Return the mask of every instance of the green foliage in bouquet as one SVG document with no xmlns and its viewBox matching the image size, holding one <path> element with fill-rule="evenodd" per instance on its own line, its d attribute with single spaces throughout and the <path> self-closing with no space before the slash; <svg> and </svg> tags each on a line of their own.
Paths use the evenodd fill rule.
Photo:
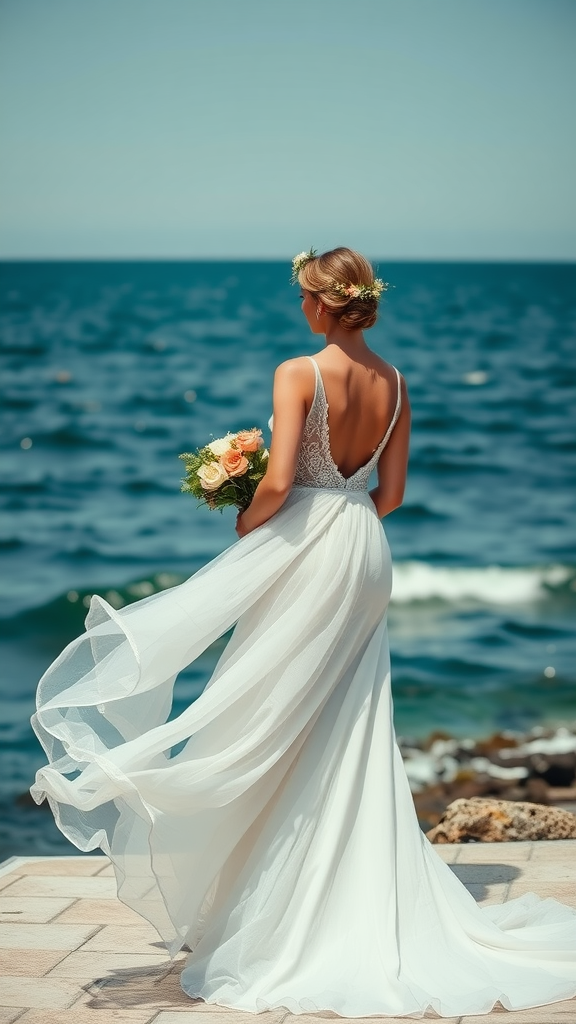
<svg viewBox="0 0 576 1024">
<path fill-rule="evenodd" d="M 186 474 L 182 482 L 181 491 L 194 495 L 198 500 L 198 506 L 205 504 L 211 509 L 223 510 L 226 506 L 234 506 L 241 511 L 245 510 L 251 502 L 255 491 L 267 468 L 268 450 L 263 447 L 262 433 L 257 427 L 218 438 L 192 453 L 183 453 L 178 456 L 184 461 Z"/>
</svg>

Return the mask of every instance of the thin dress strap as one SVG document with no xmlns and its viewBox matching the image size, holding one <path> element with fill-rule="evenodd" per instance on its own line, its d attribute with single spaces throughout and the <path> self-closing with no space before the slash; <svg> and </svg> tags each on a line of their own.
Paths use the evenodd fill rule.
<svg viewBox="0 0 576 1024">
<path fill-rule="evenodd" d="M 391 422 L 383 440 L 381 443 L 381 451 L 385 448 L 391 434 L 395 426 L 401 411 L 401 377 L 398 370 L 394 365 L 397 381 L 397 397 L 395 409 Z"/>
<path fill-rule="evenodd" d="M 322 377 L 319 367 L 315 360 L 312 356 L 306 356 L 313 364 L 315 372 L 315 386 L 314 393 L 308 415 L 309 417 L 313 409 L 316 409 L 318 400 L 322 400 L 321 405 L 324 409 L 324 415 L 327 419 L 328 405 Z"/>
<path fill-rule="evenodd" d="M 315 393 L 314 397 L 316 397 L 316 391 L 318 387 L 318 380 L 321 376 L 320 371 L 318 365 L 313 357 L 308 355 L 307 357 L 313 364 L 315 371 Z"/>
</svg>

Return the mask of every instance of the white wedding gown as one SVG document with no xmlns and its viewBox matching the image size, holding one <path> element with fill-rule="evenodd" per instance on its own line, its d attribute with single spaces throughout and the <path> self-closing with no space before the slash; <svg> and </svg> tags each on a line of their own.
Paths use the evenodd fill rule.
<svg viewBox="0 0 576 1024">
<path fill-rule="evenodd" d="M 422 1016 L 430 1007 L 442 1016 L 487 1013 L 498 999 L 508 1009 L 544 1004 L 576 995 L 576 910 L 533 894 L 481 909 L 421 832 L 393 730 L 386 615 L 391 589 L 391 557 L 383 529 L 367 490 L 368 479 L 398 419 L 401 395 L 389 430 L 367 465 L 345 480 L 330 455 L 326 397 L 316 362 L 316 390 L 304 433 L 293 490 L 280 512 L 179 586 L 116 611 L 99 597 L 93 597 L 84 635 L 69 645 L 41 679 L 33 725 L 50 759 L 31 790 L 38 803 L 47 797 L 61 831 L 83 851 L 101 847 L 114 862 L 120 899 L 154 924 L 173 955 L 185 944 L 192 949 L 182 973 L 182 987 L 191 996 L 253 1012 L 281 1006 L 295 1013 L 328 1009 L 344 1016 L 389 1015 Z M 203 694 L 175 720 L 167 723 L 175 675 L 235 623 L 235 630 Z"/>
</svg>

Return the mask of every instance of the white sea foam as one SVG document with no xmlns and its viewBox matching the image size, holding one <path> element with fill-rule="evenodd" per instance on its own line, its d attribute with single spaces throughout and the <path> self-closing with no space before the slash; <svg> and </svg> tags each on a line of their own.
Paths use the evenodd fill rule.
<svg viewBox="0 0 576 1024">
<path fill-rule="evenodd" d="M 576 751 L 576 735 L 570 730 L 564 727 L 560 727 L 553 736 L 537 738 L 524 743 L 521 747 L 515 748 L 506 748 L 499 752 L 502 758 L 516 757 L 520 754 L 531 754 L 556 755 L 568 754 Z"/>
<path fill-rule="evenodd" d="M 399 604 L 405 604 L 417 601 L 439 600 L 453 602 L 465 599 L 488 604 L 508 604 L 529 603 L 546 597 L 550 588 L 557 587 L 567 582 L 574 573 L 569 567 L 560 565 L 514 568 L 497 566 L 479 567 L 444 567 L 415 562 L 395 563 L 392 601 Z"/>
<path fill-rule="evenodd" d="M 416 741 L 406 741 L 398 737 L 406 772 L 412 792 L 418 793 L 439 782 L 452 783 L 460 772 L 472 772 L 474 777 L 485 776 L 512 783 L 528 778 L 531 774 L 530 755 L 538 753 L 545 755 L 566 754 L 576 751 L 576 734 L 573 729 L 561 726 L 552 735 L 540 736 L 534 730 L 518 746 L 494 748 L 493 753 L 497 759 L 526 759 L 524 764 L 508 766 L 493 762 L 490 756 L 476 753 L 476 741 L 469 738 L 459 738 L 435 739 L 427 750 L 412 744 Z M 515 735 L 518 740 L 522 738 L 519 733 Z M 511 737 L 515 734 L 507 733 Z"/>
</svg>

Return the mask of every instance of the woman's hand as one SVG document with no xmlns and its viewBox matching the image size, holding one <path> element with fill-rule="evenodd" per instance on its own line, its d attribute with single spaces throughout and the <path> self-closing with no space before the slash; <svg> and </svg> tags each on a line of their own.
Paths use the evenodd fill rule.
<svg viewBox="0 0 576 1024">
<path fill-rule="evenodd" d="M 243 512 L 239 512 L 237 516 L 235 528 L 240 540 L 250 532 L 246 527 L 242 520 Z"/>
</svg>

